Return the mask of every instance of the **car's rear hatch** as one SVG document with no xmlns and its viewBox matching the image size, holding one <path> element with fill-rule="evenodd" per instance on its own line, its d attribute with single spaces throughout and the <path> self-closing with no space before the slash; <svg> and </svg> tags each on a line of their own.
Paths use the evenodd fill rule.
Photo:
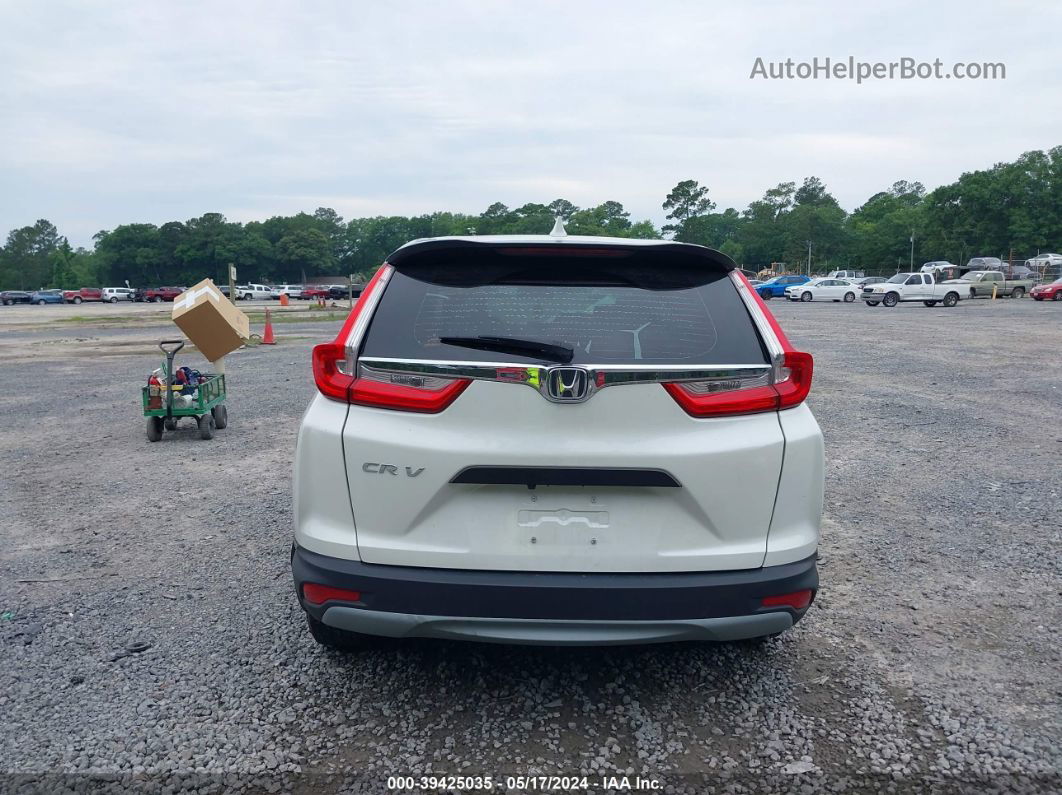
<svg viewBox="0 0 1062 795">
<path fill-rule="evenodd" d="M 670 244 L 630 246 L 562 243 L 528 244 L 452 242 L 400 249 L 363 299 L 340 370 L 357 369 L 346 396 L 351 403 L 344 431 L 344 453 L 360 557 L 368 563 L 454 568 L 533 571 L 682 571 L 754 568 L 763 561 L 785 444 L 776 411 L 778 364 L 723 257 L 706 249 Z"/>
</svg>

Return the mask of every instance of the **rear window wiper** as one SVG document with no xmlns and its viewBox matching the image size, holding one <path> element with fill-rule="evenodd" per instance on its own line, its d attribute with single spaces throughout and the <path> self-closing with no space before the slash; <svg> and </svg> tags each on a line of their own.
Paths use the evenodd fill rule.
<svg viewBox="0 0 1062 795">
<path fill-rule="evenodd" d="M 464 337 L 460 336 L 443 336 L 438 339 L 443 344 L 461 347 L 541 358 L 562 363 L 570 363 L 574 353 L 573 349 L 565 346 L 531 340 L 493 336 Z"/>
</svg>

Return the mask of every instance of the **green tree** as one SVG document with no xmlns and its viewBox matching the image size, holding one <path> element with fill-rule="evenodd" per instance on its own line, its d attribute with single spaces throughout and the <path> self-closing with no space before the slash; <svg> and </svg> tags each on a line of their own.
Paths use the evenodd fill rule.
<svg viewBox="0 0 1062 795">
<path fill-rule="evenodd" d="M 35 224 L 13 230 L 9 233 L 4 246 L 0 251 L 0 284 L 17 289 L 36 289 L 49 283 L 53 270 L 53 255 L 66 241 L 51 222 L 45 219 L 40 219 Z"/>
<path fill-rule="evenodd" d="M 676 222 L 663 226 L 663 232 L 672 232 L 676 240 L 685 241 L 687 235 L 695 235 L 695 220 L 714 209 L 715 205 L 708 197 L 709 189 L 694 180 L 685 180 L 678 183 L 670 192 L 661 207 L 668 212 L 666 217 Z"/>
<path fill-rule="evenodd" d="M 559 217 L 565 221 L 569 220 L 579 208 L 568 200 L 559 198 L 555 200 L 548 205 L 548 209 L 553 217 Z"/>
</svg>

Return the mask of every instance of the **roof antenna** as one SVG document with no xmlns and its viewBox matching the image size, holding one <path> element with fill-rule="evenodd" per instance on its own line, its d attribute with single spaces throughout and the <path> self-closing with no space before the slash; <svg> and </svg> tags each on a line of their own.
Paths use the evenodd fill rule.
<svg viewBox="0 0 1062 795">
<path fill-rule="evenodd" d="M 555 223 L 550 233 L 550 236 L 555 238 L 566 237 L 567 233 L 565 229 L 564 223 L 561 217 L 558 215 L 555 219 Z"/>
</svg>

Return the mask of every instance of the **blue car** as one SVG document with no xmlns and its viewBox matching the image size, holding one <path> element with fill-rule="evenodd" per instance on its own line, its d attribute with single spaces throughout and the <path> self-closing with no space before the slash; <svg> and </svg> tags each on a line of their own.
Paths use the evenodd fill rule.
<svg viewBox="0 0 1062 795">
<path fill-rule="evenodd" d="M 766 301 L 773 297 L 784 297 L 786 288 L 795 285 L 799 285 L 811 281 L 809 277 L 802 275 L 785 275 L 775 277 L 755 287 L 756 292 Z"/>
<path fill-rule="evenodd" d="M 61 289 L 52 289 L 50 290 L 39 290 L 32 293 L 30 297 L 30 303 L 41 305 L 51 303 L 62 304 L 64 301 Z"/>
</svg>

